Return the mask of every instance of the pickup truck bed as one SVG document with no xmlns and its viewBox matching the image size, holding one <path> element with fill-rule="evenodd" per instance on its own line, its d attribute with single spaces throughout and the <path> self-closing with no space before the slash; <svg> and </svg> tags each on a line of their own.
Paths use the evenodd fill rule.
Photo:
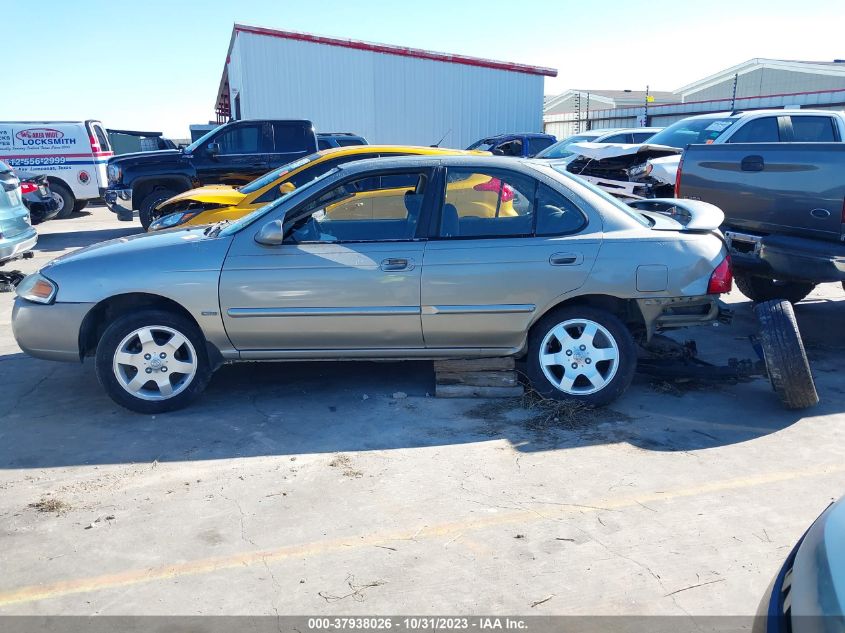
<svg viewBox="0 0 845 633">
<path fill-rule="evenodd" d="M 774 143 L 732 144 L 690 145 L 683 155 L 678 191 L 679 197 L 706 201 L 720 207 L 725 213 L 724 229 L 740 289 L 752 299 L 785 298 L 797 300 L 806 296 L 816 283 L 845 281 L 845 143 Z"/>
</svg>

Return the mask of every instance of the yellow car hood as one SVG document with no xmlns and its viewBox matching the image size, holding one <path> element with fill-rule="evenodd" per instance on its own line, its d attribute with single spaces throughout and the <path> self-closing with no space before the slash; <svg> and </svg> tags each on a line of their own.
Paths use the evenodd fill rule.
<svg viewBox="0 0 845 633">
<path fill-rule="evenodd" d="M 246 196 L 233 187 L 225 185 L 210 185 L 190 190 L 176 195 L 161 204 L 159 209 L 179 202 L 188 201 L 192 201 L 233 206 L 241 202 Z"/>
</svg>

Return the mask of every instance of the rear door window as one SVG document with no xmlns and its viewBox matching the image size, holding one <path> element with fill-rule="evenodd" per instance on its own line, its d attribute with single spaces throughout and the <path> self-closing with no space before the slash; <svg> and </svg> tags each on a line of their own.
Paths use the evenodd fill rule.
<svg viewBox="0 0 845 633">
<path fill-rule="evenodd" d="M 749 121 L 737 129 L 727 142 L 730 143 L 745 143 L 776 142 L 780 141 L 779 129 L 777 117 L 763 117 Z"/>
<path fill-rule="evenodd" d="M 273 135 L 273 145 L 275 153 L 279 153 L 302 152 L 307 151 L 313 147 L 310 143 L 310 139 L 312 132 L 307 126 L 299 123 L 277 123 L 272 123 Z"/>
<path fill-rule="evenodd" d="M 793 115 L 791 118 L 794 142 L 833 142 L 837 141 L 833 118 L 832 117 L 822 116 L 811 116 Z"/>
<path fill-rule="evenodd" d="M 654 134 L 654 132 L 638 132 L 632 134 L 633 143 L 637 144 L 644 143 L 650 139 Z"/>
<path fill-rule="evenodd" d="M 550 236 L 572 234 L 584 227 L 587 219 L 577 206 L 564 196 L 545 184 L 539 183 L 536 203 L 537 211 L 536 236 Z"/>
<path fill-rule="evenodd" d="M 632 142 L 631 134 L 622 133 L 613 135 L 601 141 L 603 143 L 615 143 L 628 144 Z"/>
</svg>

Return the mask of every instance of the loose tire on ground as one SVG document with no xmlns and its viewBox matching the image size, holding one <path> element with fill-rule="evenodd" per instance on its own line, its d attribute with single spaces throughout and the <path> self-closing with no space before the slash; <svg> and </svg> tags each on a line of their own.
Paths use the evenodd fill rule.
<svg viewBox="0 0 845 633">
<path fill-rule="evenodd" d="M 76 200 L 74 195 L 70 189 L 61 183 L 50 182 L 50 189 L 59 204 L 59 210 L 55 217 L 59 219 L 65 219 L 71 216 L 74 210 L 76 204 Z"/>
<path fill-rule="evenodd" d="M 778 299 L 783 299 L 795 304 L 804 299 L 817 285 L 810 282 L 791 282 L 779 281 L 749 274 L 736 272 L 733 277 L 737 286 L 744 295 L 753 301 L 760 302 Z"/>
<path fill-rule="evenodd" d="M 802 409 L 816 405 L 819 400 L 792 306 L 787 300 L 773 300 L 757 304 L 754 309 L 759 328 L 759 337 L 763 350 L 770 382 L 786 408 L 791 409 Z"/>
<path fill-rule="evenodd" d="M 175 191 L 164 188 L 156 188 L 142 200 L 139 206 L 139 218 L 144 229 L 147 230 L 152 222 L 159 217 L 154 209 L 159 203 L 176 195 Z"/>
<path fill-rule="evenodd" d="M 73 212 L 77 212 L 81 211 L 86 208 L 89 202 L 88 200 L 77 200 L 74 205 L 73 208 Z"/>
<path fill-rule="evenodd" d="M 568 306 L 553 311 L 543 317 L 530 331 L 526 369 L 532 388 L 542 396 L 560 400 L 573 400 L 592 406 L 604 406 L 622 395 L 631 383 L 636 367 L 636 347 L 631 333 L 622 321 L 614 315 L 603 310 L 586 306 Z"/>
<path fill-rule="evenodd" d="M 96 350 L 95 367 L 98 380 L 112 400 L 123 407 L 139 413 L 152 414 L 175 410 L 186 406 L 205 389 L 211 374 L 204 337 L 196 325 L 183 316 L 162 310 L 146 309 L 117 318 L 103 333 Z M 162 390 L 162 385 L 172 393 L 168 395 Z"/>
</svg>

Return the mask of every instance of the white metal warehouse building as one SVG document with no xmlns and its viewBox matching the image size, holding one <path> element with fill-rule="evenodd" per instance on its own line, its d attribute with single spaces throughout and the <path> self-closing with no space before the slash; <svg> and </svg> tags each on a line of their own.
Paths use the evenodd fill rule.
<svg viewBox="0 0 845 633">
<path fill-rule="evenodd" d="M 217 120 L 263 118 L 312 120 L 318 132 L 352 132 L 364 136 L 370 143 L 432 145 L 442 140 L 441 146 L 463 148 L 483 137 L 506 132 L 542 132 L 544 77 L 558 75 L 554 69 L 301 33 L 235 24 L 216 100 Z"/>
</svg>

